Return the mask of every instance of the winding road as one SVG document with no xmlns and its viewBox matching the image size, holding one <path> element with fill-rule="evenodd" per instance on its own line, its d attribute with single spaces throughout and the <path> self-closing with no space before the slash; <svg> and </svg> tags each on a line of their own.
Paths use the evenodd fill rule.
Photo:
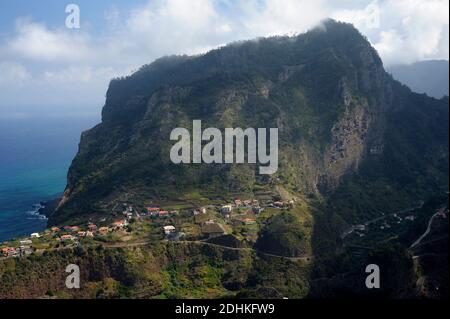
<svg viewBox="0 0 450 319">
<path fill-rule="evenodd" d="M 410 246 L 410 250 L 411 249 L 419 245 L 426 236 L 430 233 L 431 229 L 434 219 L 445 211 L 446 207 L 442 207 L 444 208 L 439 209 L 439 211 L 432 216 L 429 221 L 428 224 L 427 228 L 424 234 L 423 234 Z"/>
</svg>

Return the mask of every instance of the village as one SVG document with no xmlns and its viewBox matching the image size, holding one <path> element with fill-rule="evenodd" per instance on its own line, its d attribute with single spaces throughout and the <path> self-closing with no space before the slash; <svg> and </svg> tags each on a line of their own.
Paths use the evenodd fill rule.
<svg viewBox="0 0 450 319">
<path fill-rule="evenodd" d="M 42 232 L 30 234 L 27 238 L 14 240 L 0 244 L 0 259 L 25 257 L 34 253 L 39 254 L 47 251 L 93 245 L 113 246 L 119 243 L 132 245 L 136 243 L 153 242 L 157 240 L 164 241 L 204 241 L 227 235 L 232 235 L 244 244 L 252 245 L 256 241 L 260 223 L 278 211 L 293 208 L 295 203 L 293 200 L 286 201 L 268 200 L 261 202 L 255 199 L 247 199 L 243 200 L 236 198 L 232 202 L 221 204 L 213 204 L 191 209 L 170 210 L 154 205 L 138 210 L 130 203 L 120 203 L 109 218 L 104 217 L 95 222 L 91 221 L 83 225 L 69 225 L 58 227 L 52 227 Z M 120 218 L 116 218 L 119 213 Z"/>
</svg>

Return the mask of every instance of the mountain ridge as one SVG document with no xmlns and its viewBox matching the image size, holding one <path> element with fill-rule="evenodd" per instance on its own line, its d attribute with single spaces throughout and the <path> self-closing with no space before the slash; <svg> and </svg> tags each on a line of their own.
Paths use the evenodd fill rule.
<svg viewBox="0 0 450 319">
<path fill-rule="evenodd" d="M 256 189 L 273 190 L 279 185 L 292 195 L 304 198 L 311 196 L 327 202 L 323 210 L 335 210 L 348 223 L 359 219 L 358 214 L 367 215 L 374 214 L 384 205 L 386 209 L 395 209 L 419 196 L 423 196 L 447 188 L 448 182 L 444 176 L 448 155 L 443 154 L 448 145 L 448 100 L 437 100 L 415 94 L 384 71 L 382 61 L 367 40 L 351 25 L 328 20 L 323 26 L 296 37 L 276 37 L 229 45 L 197 57 L 171 57 L 159 59 L 128 77 L 111 81 L 102 115 L 102 123 L 82 135 L 79 151 L 69 171 L 67 189 L 57 211 L 50 216 L 50 224 L 87 219 L 93 211 L 108 215 L 113 202 L 128 200 L 139 202 L 138 208 L 150 202 L 167 199 L 200 190 L 207 197 L 221 195 L 225 200 L 235 193 L 254 193 Z M 278 127 L 280 131 L 280 170 L 274 177 L 258 176 L 251 165 L 236 166 L 214 165 L 199 167 L 177 166 L 169 163 L 169 133 L 175 127 L 190 127 L 193 119 L 198 119 L 213 127 Z M 375 185 L 390 188 L 385 200 L 379 193 L 380 203 L 368 203 L 355 197 L 348 204 L 342 203 L 350 188 L 366 189 L 367 193 L 382 192 L 367 189 Z M 399 146 L 385 136 L 389 131 L 417 162 L 404 166 L 395 150 Z M 420 167 L 405 191 L 396 179 L 418 163 Z M 415 185 L 416 179 L 437 182 L 424 192 L 424 185 Z M 415 134 L 410 131 L 410 123 L 422 128 Z M 419 153 L 433 159 L 430 165 L 419 157 Z M 425 141 L 418 146 L 412 136 L 422 134 L 418 138 Z M 400 172 L 386 172 L 390 166 L 398 168 Z M 401 136 L 397 136 L 396 125 L 402 127 Z M 360 174 L 360 167 L 369 167 L 364 174 Z M 402 126 L 402 116 L 411 122 Z M 436 129 L 438 141 L 433 140 Z"/>
<path fill-rule="evenodd" d="M 67 187 L 56 211 L 49 216 L 49 225 L 77 225 L 76 230 L 99 229 L 85 239 L 70 226 L 47 231 L 32 243 L 37 250 L 28 257 L 0 260 L 0 295 L 5 297 L 110 298 L 372 298 L 445 298 L 448 294 L 448 97 L 437 99 L 413 92 L 386 72 L 376 50 L 352 25 L 328 20 L 319 28 L 295 37 L 276 37 L 229 45 L 200 56 L 165 57 L 145 66 L 131 76 L 111 80 L 100 124 L 82 134 L 78 152 L 69 170 Z M 170 131 L 180 126 L 192 131 L 193 120 L 201 120 L 204 127 L 279 128 L 279 169 L 275 175 L 258 175 L 258 164 L 175 165 L 170 160 Z M 68 263 L 80 264 L 83 290 L 65 289 L 64 270 Z M 439 222 L 433 226 L 432 238 L 441 240 L 415 249 L 409 246 L 423 234 L 430 217 L 441 212 Z M 382 269 L 382 289 L 366 288 L 366 265 L 374 263 Z M 69 234 L 74 242 L 62 240 L 62 234 Z M 34 289 L 27 289 L 31 280 Z"/>
</svg>

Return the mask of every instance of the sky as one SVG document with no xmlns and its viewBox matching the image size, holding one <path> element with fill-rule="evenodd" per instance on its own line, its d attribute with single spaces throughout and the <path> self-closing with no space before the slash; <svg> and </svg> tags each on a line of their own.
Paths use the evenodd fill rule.
<svg viewBox="0 0 450 319">
<path fill-rule="evenodd" d="M 71 116 L 77 117 L 99 115 L 105 100 L 105 95 L 110 79 L 126 75 L 162 56 L 176 54 L 199 54 L 234 41 L 277 35 L 293 35 L 305 32 L 327 18 L 353 23 L 369 40 L 379 53 L 385 65 L 407 64 L 430 59 L 449 59 L 449 0 L 232 0 L 73 0 L 69 1 L 53 0 L 1 0 L 0 5 L 0 119 L 16 118 L 43 115 L 50 117 Z M 68 4 L 76 4 L 80 10 L 80 28 L 68 28 L 66 8 Z"/>
</svg>

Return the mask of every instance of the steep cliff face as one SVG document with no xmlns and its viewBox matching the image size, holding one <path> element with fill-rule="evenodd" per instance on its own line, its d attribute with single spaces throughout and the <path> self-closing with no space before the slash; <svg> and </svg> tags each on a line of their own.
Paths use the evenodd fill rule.
<svg viewBox="0 0 450 319">
<path fill-rule="evenodd" d="M 399 204 L 448 186 L 448 128 L 448 100 L 437 100 L 415 94 L 395 81 L 384 71 L 382 63 L 376 52 L 357 30 L 350 25 L 327 21 L 324 26 L 297 37 L 278 37 L 229 45 L 197 57 L 167 57 L 143 67 L 130 77 L 113 80 L 108 91 L 101 124 L 82 135 L 78 153 L 69 171 L 67 188 L 57 211 L 51 216 L 50 223 L 55 224 L 70 220 L 83 220 L 92 214 L 106 213 L 115 200 L 171 199 L 180 198 L 194 190 L 207 197 L 224 196 L 233 193 L 253 193 L 259 190 L 274 190 L 279 186 L 293 194 L 323 196 L 347 220 L 355 219 L 359 210 L 375 210 L 379 208 L 368 201 L 362 202 L 356 193 L 366 192 L 366 196 L 391 196 L 398 191 L 403 195 L 394 203 Z M 279 171 L 271 176 L 259 175 L 256 165 L 175 165 L 170 162 L 170 132 L 177 127 L 192 128 L 192 120 L 202 120 L 203 127 L 279 128 Z M 337 201 L 336 194 L 343 195 Z"/>
</svg>

